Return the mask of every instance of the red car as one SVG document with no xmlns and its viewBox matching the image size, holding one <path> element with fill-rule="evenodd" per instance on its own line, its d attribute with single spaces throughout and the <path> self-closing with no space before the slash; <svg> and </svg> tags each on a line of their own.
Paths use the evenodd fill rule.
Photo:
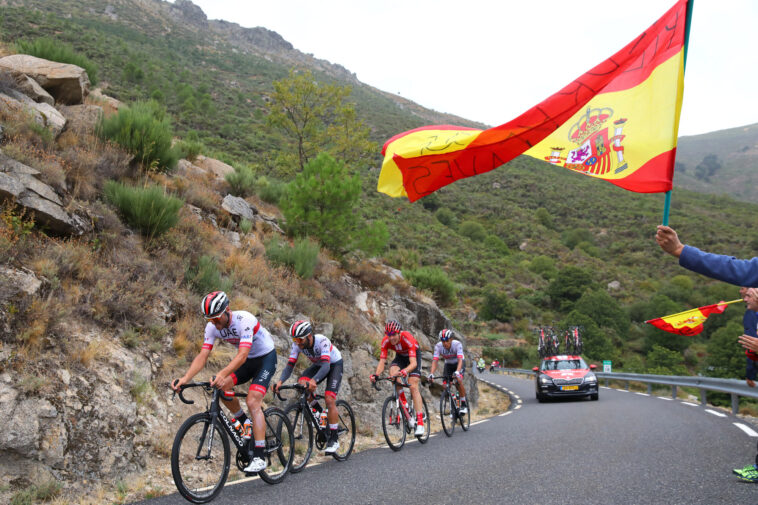
<svg viewBox="0 0 758 505">
<path fill-rule="evenodd" d="M 597 366 L 587 364 L 580 356 L 572 355 L 558 355 L 544 358 L 539 367 L 534 367 L 535 377 L 536 398 L 540 403 L 549 398 L 568 397 L 582 397 L 589 396 L 591 400 L 599 400 L 597 377 L 593 372 Z"/>
</svg>

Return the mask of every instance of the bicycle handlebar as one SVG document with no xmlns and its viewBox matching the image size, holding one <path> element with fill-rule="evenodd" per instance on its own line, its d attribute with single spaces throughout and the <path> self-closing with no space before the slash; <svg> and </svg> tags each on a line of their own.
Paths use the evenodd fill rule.
<svg viewBox="0 0 758 505">
<path fill-rule="evenodd" d="M 308 386 L 301 384 L 293 384 L 291 385 L 284 385 L 280 386 L 275 394 L 278 399 L 282 401 L 287 401 L 281 396 L 280 392 L 283 390 L 289 390 L 291 389 L 299 391 L 301 394 L 309 390 Z M 325 396 L 313 393 L 313 397 L 318 400 L 323 398 Z"/>
<path fill-rule="evenodd" d="M 389 381 L 395 383 L 395 385 L 399 385 L 397 383 L 399 379 L 406 379 L 401 376 L 389 376 L 385 377 L 376 377 L 376 378 L 372 385 L 379 392 L 378 382 L 383 381 Z M 409 387 L 407 380 L 404 380 L 399 384 L 403 387 Z"/>
<path fill-rule="evenodd" d="M 181 401 L 186 404 L 193 404 L 196 403 L 192 400 L 188 400 L 184 398 L 183 393 L 184 389 L 195 387 L 203 387 L 206 391 L 210 392 L 211 388 L 210 382 L 202 382 L 198 383 L 187 383 L 180 386 L 178 391 L 174 390 L 174 397 L 178 394 Z"/>
</svg>

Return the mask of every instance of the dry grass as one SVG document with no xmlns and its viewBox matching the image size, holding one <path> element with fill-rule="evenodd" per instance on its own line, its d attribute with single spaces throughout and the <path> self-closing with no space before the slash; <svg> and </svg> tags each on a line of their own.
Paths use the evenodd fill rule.
<svg viewBox="0 0 758 505">
<path fill-rule="evenodd" d="M 91 341 L 72 353 L 71 358 L 82 365 L 87 368 L 97 360 L 105 356 L 107 351 L 103 346 L 104 341 L 97 339 Z"/>
<path fill-rule="evenodd" d="M 178 319 L 174 326 L 174 336 L 172 344 L 174 349 L 178 356 L 188 358 L 193 358 L 200 350 L 202 345 L 202 341 L 199 336 L 202 328 L 200 318 L 195 315 L 190 313 L 186 313 Z"/>
</svg>

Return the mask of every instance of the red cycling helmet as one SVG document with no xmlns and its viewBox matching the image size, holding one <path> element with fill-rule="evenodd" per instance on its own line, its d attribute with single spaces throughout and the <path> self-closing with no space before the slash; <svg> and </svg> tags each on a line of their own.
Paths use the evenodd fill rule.
<svg viewBox="0 0 758 505">
<path fill-rule="evenodd" d="M 201 304 L 201 312 L 206 319 L 212 319 L 221 315 L 229 306 L 229 299 L 223 291 L 214 291 L 205 296 Z"/>
<path fill-rule="evenodd" d="M 385 326 L 385 334 L 389 336 L 393 335 L 402 331 L 402 328 L 399 322 L 395 320 L 388 320 Z"/>
</svg>

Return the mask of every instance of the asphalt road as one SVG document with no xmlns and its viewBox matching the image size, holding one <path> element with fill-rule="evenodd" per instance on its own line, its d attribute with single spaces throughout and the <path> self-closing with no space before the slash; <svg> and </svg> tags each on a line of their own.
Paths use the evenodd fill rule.
<svg viewBox="0 0 758 505">
<path fill-rule="evenodd" d="M 601 388 L 599 401 L 568 400 L 539 404 L 534 397 L 534 381 L 526 379 L 485 373 L 479 377 L 507 389 L 514 400 L 510 411 L 472 426 L 467 433 L 458 428 L 451 439 L 440 432 L 423 445 L 415 441 L 396 453 L 384 447 L 353 454 L 347 462 L 330 461 L 287 477 L 281 484 L 273 486 L 257 480 L 227 485 L 213 504 L 318 504 L 322 503 L 389 504 L 550 504 L 758 504 L 758 484 L 740 482 L 730 471 L 755 460 L 757 433 L 748 434 L 733 423 L 748 425 L 732 415 L 718 416 L 697 405 L 630 392 Z M 142 502 L 156 505 L 187 503 L 179 494 Z"/>
</svg>

